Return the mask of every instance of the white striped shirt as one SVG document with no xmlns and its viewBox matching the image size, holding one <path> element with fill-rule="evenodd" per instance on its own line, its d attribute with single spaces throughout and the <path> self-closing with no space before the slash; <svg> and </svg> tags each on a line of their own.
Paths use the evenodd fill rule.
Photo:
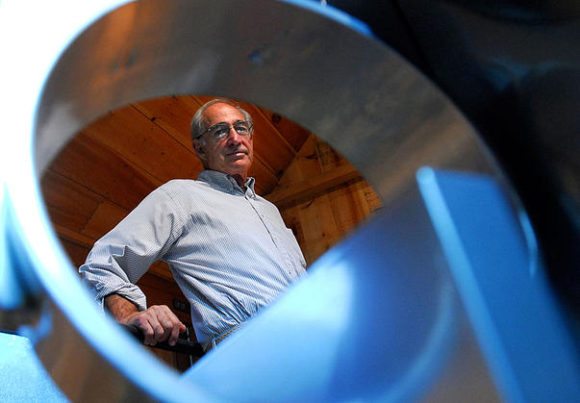
<svg viewBox="0 0 580 403">
<path fill-rule="evenodd" d="M 198 341 L 207 342 L 232 327 L 246 320 L 274 299 L 298 277 L 304 274 L 306 263 L 292 231 L 286 227 L 276 206 L 254 193 L 254 178 L 248 178 L 245 192 L 230 175 L 207 170 L 200 173 L 197 180 L 172 180 L 152 192 L 123 220 L 111 231 L 98 241 L 79 270 L 83 278 L 96 292 L 96 298 L 100 301 L 109 294 L 116 293 L 135 303 L 141 310 L 146 309 L 146 297 L 135 284 L 157 259 L 167 262 L 177 283 L 190 303 L 192 319 Z"/>
</svg>

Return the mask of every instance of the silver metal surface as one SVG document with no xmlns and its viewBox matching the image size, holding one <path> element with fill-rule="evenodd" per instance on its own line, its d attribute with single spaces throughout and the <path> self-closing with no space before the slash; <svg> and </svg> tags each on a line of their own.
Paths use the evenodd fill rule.
<svg viewBox="0 0 580 403">
<path fill-rule="evenodd" d="M 37 105 L 22 124 L 19 136 L 34 136 L 34 171 L 28 154 L 20 155 L 22 167 L 12 167 L 25 174 L 40 175 L 59 151 L 82 127 L 109 111 L 140 100 L 169 95 L 204 94 L 233 97 L 267 107 L 311 130 L 345 156 L 382 196 L 386 210 L 401 203 L 414 186 L 414 175 L 421 166 L 488 172 L 502 180 L 472 128 L 443 94 L 392 50 L 362 32 L 359 24 L 325 6 L 316 12 L 296 4 L 269 0 L 213 0 L 179 1 L 156 0 L 126 4 L 98 20 L 76 38 L 58 60 L 45 83 Z M 182 383 L 175 374 L 145 354 L 108 319 L 101 316 L 85 290 L 81 287 L 42 213 L 30 214 L 30 207 L 43 211 L 34 180 L 18 181 L 6 170 L 8 188 L 13 196 L 17 238 L 24 246 L 28 270 L 33 272 L 40 289 L 37 298 L 48 302 L 44 316 L 47 323 L 44 333 L 35 331 L 37 353 L 55 380 L 73 400 L 211 400 L 229 395 L 221 390 L 209 390 L 194 377 Z M 468 400 L 473 390 L 484 391 L 489 398 L 497 397 L 484 369 L 467 375 L 463 367 L 485 368 L 467 327 L 454 345 L 457 349 L 432 377 L 443 381 L 420 392 L 435 401 L 442 390 L 453 390 L 459 399 Z M 396 384 L 398 368 L 388 377 L 361 389 L 359 399 L 379 388 L 382 396 L 389 396 Z M 425 308 L 426 321 L 436 326 L 437 320 L 420 291 L 401 289 Z M 36 200 L 31 206 L 19 202 L 31 194 Z M 284 362 L 269 356 L 270 365 L 283 366 Z M 412 209 L 402 216 L 411 222 L 415 217 Z M 440 265 L 436 257 L 424 255 L 435 266 Z M 388 270 L 378 265 L 367 270 Z"/>
</svg>

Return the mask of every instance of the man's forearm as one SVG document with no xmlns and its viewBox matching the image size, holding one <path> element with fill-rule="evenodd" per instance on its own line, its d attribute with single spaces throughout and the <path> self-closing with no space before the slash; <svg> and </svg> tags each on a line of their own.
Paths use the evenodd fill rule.
<svg viewBox="0 0 580 403">
<path fill-rule="evenodd" d="M 104 302 L 105 307 L 117 321 L 121 323 L 125 323 L 128 317 L 138 311 L 138 307 L 127 299 L 117 294 L 112 294 L 105 297 Z"/>
</svg>

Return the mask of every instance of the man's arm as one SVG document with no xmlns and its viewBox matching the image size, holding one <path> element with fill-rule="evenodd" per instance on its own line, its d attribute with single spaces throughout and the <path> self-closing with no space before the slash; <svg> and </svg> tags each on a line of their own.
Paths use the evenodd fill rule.
<svg viewBox="0 0 580 403">
<path fill-rule="evenodd" d="M 135 327 L 143 333 L 145 344 L 154 345 L 158 342 L 168 340 L 169 344 L 175 344 L 180 332 L 184 331 L 185 327 L 167 306 L 152 306 L 147 309 L 145 295 L 136 283 L 149 268 L 153 262 L 161 258 L 168 251 L 174 239 L 178 237 L 183 222 L 179 207 L 163 188 L 159 188 L 144 199 L 139 205 L 112 230 L 95 243 L 85 262 L 79 269 L 82 279 L 96 292 L 95 296 L 119 323 Z"/>
<path fill-rule="evenodd" d="M 180 333 L 186 330 L 185 326 L 169 308 L 165 305 L 154 305 L 143 311 L 139 311 L 136 305 L 124 298 L 116 294 L 112 294 L 104 298 L 104 303 L 105 307 L 119 323 L 135 327 L 143 333 L 144 337 L 144 344 L 153 346 L 158 342 L 167 340 L 170 345 L 175 345 Z"/>
</svg>

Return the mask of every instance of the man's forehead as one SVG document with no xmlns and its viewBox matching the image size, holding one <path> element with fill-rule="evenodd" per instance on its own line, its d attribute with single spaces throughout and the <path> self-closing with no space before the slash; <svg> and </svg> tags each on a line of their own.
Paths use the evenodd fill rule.
<svg viewBox="0 0 580 403">
<path fill-rule="evenodd" d="M 245 120 L 244 116 L 238 109 L 231 105 L 223 103 L 217 103 L 208 107 L 204 112 L 204 120 L 211 124 L 215 123 L 224 122 L 231 122 L 239 120 Z"/>
</svg>

